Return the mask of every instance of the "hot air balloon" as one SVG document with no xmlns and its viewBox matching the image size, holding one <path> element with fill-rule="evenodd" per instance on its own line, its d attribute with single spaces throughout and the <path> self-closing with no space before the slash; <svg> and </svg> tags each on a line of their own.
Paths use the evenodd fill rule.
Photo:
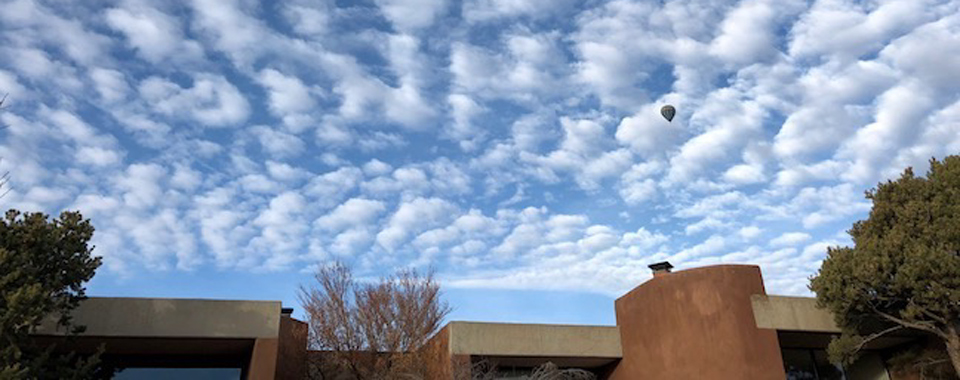
<svg viewBox="0 0 960 380">
<path fill-rule="evenodd" d="M 674 117 L 676 113 L 676 109 L 671 105 L 666 105 L 661 108 L 660 112 L 663 117 L 669 122 L 671 122 Z"/>
</svg>

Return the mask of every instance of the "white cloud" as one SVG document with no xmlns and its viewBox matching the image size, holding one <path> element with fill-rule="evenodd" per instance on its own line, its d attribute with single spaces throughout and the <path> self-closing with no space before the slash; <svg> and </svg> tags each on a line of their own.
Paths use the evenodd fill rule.
<svg viewBox="0 0 960 380">
<path fill-rule="evenodd" d="M 890 89 L 878 98 L 878 108 L 874 122 L 861 128 L 841 146 L 838 153 L 840 157 L 852 159 L 854 163 L 843 176 L 859 184 L 865 184 L 879 180 L 877 173 L 881 170 L 882 161 L 900 146 L 898 145 L 914 134 L 916 121 L 928 115 L 935 101 L 925 89 L 907 83 Z"/>
<path fill-rule="evenodd" d="M 312 96 L 311 91 L 301 80 L 294 76 L 289 76 L 273 69 L 265 69 L 260 71 L 258 80 L 263 86 L 267 88 L 270 101 L 269 105 L 272 112 L 281 117 L 291 114 L 301 113 L 309 111 L 316 107 L 316 103 Z"/>
<path fill-rule="evenodd" d="M 252 236 L 254 231 L 242 224 L 249 219 L 250 215 L 239 198 L 238 190 L 223 187 L 211 190 L 197 196 L 195 200 L 197 207 L 195 212 L 199 220 L 200 237 L 204 243 L 211 251 L 214 261 L 218 267 L 224 268 L 234 267 L 243 253 L 240 249 Z"/>
<path fill-rule="evenodd" d="M 166 169 L 159 165 L 155 164 L 134 164 L 127 167 L 124 173 L 119 174 L 115 179 L 118 188 L 122 190 L 123 194 L 122 198 L 126 207 L 137 209 L 149 208 L 158 204 L 161 200 L 163 189 L 161 182 L 167 173 Z"/>
<path fill-rule="evenodd" d="M 898 38 L 884 48 L 880 53 L 880 58 L 890 62 L 905 74 L 918 79 L 928 86 L 937 90 L 951 92 L 960 85 L 960 80 L 955 76 L 946 74 L 960 69 L 960 33 L 956 28 L 960 21 L 960 16 L 955 14 L 921 26 L 902 37 Z M 918 12 L 920 3 L 903 2 L 902 7 Z"/>
<path fill-rule="evenodd" d="M 619 142 L 630 147 L 635 152 L 646 157 L 658 156 L 669 149 L 680 139 L 682 131 L 678 126 L 660 117 L 658 104 L 649 104 L 644 106 L 634 115 L 623 119 L 617 127 L 616 138 Z"/>
<path fill-rule="evenodd" d="M 363 166 L 363 170 L 365 174 L 373 176 L 377 176 L 387 174 L 393 170 L 392 166 L 375 158 L 369 161 Z"/>
<path fill-rule="evenodd" d="M 773 151 L 782 158 L 790 160 L 800 159 L 833 151 L 862 124 L 868 122 L 869 102 L 896 82 L 896 73 L 890 66 L 873 61 L 860 61 L 850 65 L 825 65 L 811 68 L 798 81 L 804 97 L 804 103 L 788 116 L 774 140 Z"/>
<path fill-rule="evenodd" d="M 753 239 L 759 236 L 763 231 L 762 229 L 756 226 L 748 226 L 740 229 L 737 233 L 743 238 L 749 240 Z"/>
<path fill-rule="evenodd" d="M 420 29 L 430 26 L 434 21 L 436 17 L 442 14 L 445 10 L 447 5 L 445 0 L 377 0 L 375 1 L 383 13 L 394 25 L 397 28 L 404 31 Z"/>
<path fill-rule="evenodd" d="M 87 146 L 79 148 L 76 154 L 77 161 L 81 163 L 97 166 L 112 166 L 118 164 L 122 161 L 123 156 L 115 150 Z"/>
<path fill-rule="evenodd" d="M 270 200 L 269 207 L 253 220 L 253 224 L 261 227 L 259 236 L 253 238 L 250 242 L 252 248 L 265 250 L 270 253 L 264 265 L 269 269 L 281 269 L 293 262 L 302 250 L 305 240 L 305 235 L 308 230 L 303 214 L 305 210 L 306 200 L 302 195 L 296 192 L 289 191 L 278 195 Z M 250 255 L 241 260 L 241 265 L 250 260 Z"/>
<path fill-rule="evenodd" d="M 523 17 L 540 18 L 547 18 L 563 12 L 569 8 L 573 2 L 566 0 L 554 0 L 550 1 L 542 0 L 468 0 L 463 3 L 462 11 L 464 20 L 476 22 L 495 21 L 505 18 Z"/>
<path fill-rule="evenodd" d="M 774 2 L 770 0 L 608 1 L 600 2 L 471 0 L 456 4 L 442 0 L 379 0 L 367 7 L 333 1 L 292 0 L 273 8 L 247 0 L 194 0 L 185 7 L 129 0 L 98 6 L 16 0 L 3 4 L 0 91 L 11 95 L 0 117 L 0 173 L 11 171 L 10 193 L 1 201 L 13 207 L 53 212 L 74 205 L 95 217 L 97 244 L 107 257 L 107 270 L 132 274 L 164 268 L 235 271 L 296 270 L 304 263 L 344 256 L 372 276 L 400 266 L 434 266 L 456 286 L 586 290 L 616 294 L 649 277 L 648 263 L 672 258 L 681 267 L 735 262 L 761 264 L 769 291 L 800 295 L 828 245 L 847 241 L 837 234 L 870 210 L 862 191 L 913 166 L 922 174 L 928 159 L 960 152 L 959 51 L 957 4 L 931 0 Z M 663 103 L 677 106 L 678 116 L 668 123 L 658 114 Z"/>
<path fill-rule="evenodd" d="M 182 63 L 202 59 L 204 51 L 198 42 L 186 39 L 183 35 L 181 26 L 178 21 L 166 13 L 151 6 L 147 2 L 129 0 L 122 3 L 120 7 L 111 8 L 105 11 L 105 19 L 110 27 L 124 34 L 129 45 L 136 50 L 141 57 L 154 64 L 160 63 L 165 61 Z"/>
<path fill-rule="evenodd" d="M 714 255 L 720 253 L 728 245 L 727 241 L 724 237 L 717 235 L 712 235 L 706 240 L 698 244 L 680 251 L 666 259 L 675 265 L 684 263 L 684 262 L 710 255 Z"/>
<path fill-rule="evenodd" d="M 195 15 L 191 28 L 202 35 L 206 41 L 216 49 L 228 55 L 232 62 L 239 67 L 249 67 L 255 59 L 269 51 L 274 50 L 278 52 L 289 46 L 278 36 L 270 31 L 268 27 L 261 21 L 248 15 L 245 8 L 248 4 L 235 1 L 225 2 L 217 0 L 194 0 L 191 5 Z"/>
<path fill-rule="evenodd" d="M 187 190 L 194 190 L 201 185 L 203 178 L 203 173 L 193 169 L 187 165 L 177 165 L 175 168 L 174 173 L 170 180 L 171 185 L 176 188 Z"/>
<path fill-rule="evenodd" d="M 300 138 L 293 134 L 263 126 L 256 126 L 251 129 L 251 133 L 255 136 L 263 149 L 273 157 L 295 157 L 301 154 L 305 149 L 305 144 Z"/>
<path fill-rule="evenodd" d="M 277 180 L 287 182 L 295 182 L 307 177 L 311 174 L 302 168 L 292 166 L 283 162 L 271 161 L 267 161 L 266 164 L 267 171 L 271 177 Z"/>
<path fill-rule="evenodd" d="M 577 64 L 577 79 L 597 94 L 603 104 L 635 111 L 637 106 L 647 102 L 648 97 L 643 85 L 645 81 L 658 79 L 649 74 L 655 67 L 677 51 L 678 46 L 672 40 L 673 31 L 669 30 L 669 22 L 663 23 L 657 8 L 653 3 L 618 1 L 613 1 L 582 14 L 577 20 L 579 28 L 572 37 L 575 43 L 575 50 L 581 60 Z"/>
<path fill-rule="evenodd" d="M 359 184 L 363 177 L 361 170 L 354 167 L 340 167 L 342 168 L 322 174 L 312 179 L 304 188 L 305 193 L 315 198 L 321 203 L 330 207 L 339 203 L 344 197 L 355 189 Z"/>
<path fill-rule="evenodd" d="M 393 133 L 387 133 L 378 131 L 368 135 L 359 137 L 358 146 L 365 151 L 376 151 L 390 148 L 403 147 L 408 143 L 402 135 Z"/>
<path fill-rule="evenodd" d="M 621 241 L 621 245 L 629 248 L 632 247 L 638 249 L 649 249 L 667 242 L 670 238 L 660 233 L 651 232 L 642 227 L 635 232 L 628 232 L 624 234 Z"/>
<path fill-rule="evenodd" d="M 680 149 L 679 153 L 671 158 L 670 167 L 666 180 L 670 183 L 689 181 L 703 175 L 717 164 L 729 160 L 734 153 L 743 149 L 749 139 L 756 136 L 762 125 L 763 110 L 758 104 L 740 99 L 740 94 L 728 87 L 711 93 L 691 118 L 693 122 L 700 120 L 709 126 L 704 132 L 688 140 Z"/>
<path fill-rule="evenodd" d="M 740 2 L 734 9 L 729 12 L 721 25 L 720 33 L 711 43 L 708 51 L 730 64 L 745 65 L 768 60 L 776 57 L 778 53 L 777 48 L 776 22 L 783 18 L 777 12 L 792 13 L 799 9 L 803 4 L 797 1 L 748 0 Z"/>
<path fill-rule="evenodd" d="M 249 192 L 267 194 L 276 193 L 282 190 L 281 185 L 277 182 L 264 175 L 258 174 L 250 174 L 240 177 L 236 182 L 245 190 Z"/>
<path fill-rule="evenodd" d="M 19 83 L 17 76 L 13 73 L 0 69 L 0 88 L 4 89 L 4 94 L 9 96 L 7 101 L 10 101 L 9 95 L 12 94 L 15 96 L 27 96 L 28 92 L 24 86 Z"/>
<path fill-rule="evenodd" d="M 82 65 L 88 65 L 102 61 L 107 57 L 111 57 L 107 53 L 110 42 L 106 36 L 93 32 L 84 26 L 80 20 L 65 18 L 38 2 L 30 0 L 19 0 L 4 4 L 4 11 L 0 16 L 0 20 L 9 28 L 21 29 L 20 35 L 28 35 L 59 48 L 68 58 Z"/>
<path fill-rule="evenodd" d="M 385 228 L 377 234 L 376 240 L 379 245 L 390 252 L 395 250 L 409 239 L 411 235 L 437 225 L 450 218 L 457 212 L 458 206 L 445 200 L 437 198 L 418 198 L 400 204 L 395 212 L 390 218 Z"/>
<path fill-rule="evenodd" d="M 481 98 L 500 98 L 511 99 L 522 102 L 533 102 L 565 96 L 563 85 L 568 81 L 564 77 L 570 70 L 568 66 L 560 64 L 565 58 L 561 49 L 559 35 L 555 33 L 534 34 L 517 32 L 506 36 L 504 43 L 508 49 L 502 52 L 471 44 L 459 42 L 454 43 L 451 48 L 449 69 L 452 74 L 456 92 L 471 95 Z"/>
<path fill-rule="evenodd" d="M 862 215 L 870 210 L 871 204 L 864 199 L 862 190 L 850 184 L 843 184 L 835 186 L 809 187 L 801 189 L 794 197 L 783 204 L 768 208 L 768 214 L 763 217 L 773 220 L 796 220 L 798 215 L 802 215 L 801 221 L 803 228 L 809 229 L 856 215 Z"/>
<path fill-rule="evenodd" d="M 811 239 L 812 237 L 810 234 L 802 232 L 789 232 L 781 235 L 771 240 L 769 244 L 774 247 L 786 247 L 795 246 L 799 244 L 803 243 Z"/>
<path fill-rule="evenodd" d="M 339 231 L 349 228 L 366 226 L 375 221 L 386 209 L 386 204 L 380 201 L 361 198 L 352 198 L 343 203 L 327 214 L 319 218 L 314 222 L 316 226 L 322 229 L 332 231 Z"/>
<path fill-rule="evenodd" d="M 123 161 L 124 153 L 117 147 L 118 141 L 110 134 L 102 133 L 76 115 L 66 110 L 54 110 L 43 108 L 39 111 L 39 116 L 56 129 L 50 132 L 50 138 L 70 141 L 75 147 L 73 154 L 74 159 L 80 163 L 97 167 L 105 167 L 117 165 Z"/>
<path fill-rule="evenodd" d="M 108 103 L 114 103 L 123 100 L 129 95 L 130 89 L 123 73 L 112 69 L 94 68 L 90 74 L 91 78 L 94 82 L 96 90 L 102 99 Z"/>
<path fill-rule="evenodd" d="M 170 209 L 164 209 L 151 216 L 143 216 L 128 214 L 121 214 L 116 221 L 119 225 L 130 226 L 126 233 L 139 250 L 142 259 L 147 266 L 163 269 L 167 268 L 171 256 L 176 258 L 176 268 L 182 270 L 194 269 L 202 261 L 197 255 L 197 245 L 193 234 L 184 224 L 177 211 Z"/>
<path fill-rule="evenodd" d="M 791 33 L 793 37 L 789 49 L 792 55 L 804 57 L 814 57 L 822 55 L 833 56 L 843 59 L 853 59 L 881 49 L 885 41 L 895 35 L 911 29 L 931 17 L 932 6 L 924 1 L 892 1 L 876 6 L 840 0 L 816 1 L 793 27 Z"/>
<path fill-rule="evenodd" d="M 331 251 L 343 255 L 351 255 L 359 253 L 360 251 L 369 247 L 373 241 L 375 235 L 368 230 L 361 228 L 356 228 L 345 231 L 336 235 L 330 247 Z"/>
<path fill-rule="evenodd" d="M 162 78 L 156 77 L 150 77 L 141 82 L 139 86 L 139 93 L 157 113 L 174 118 L 182 118 L 187 115 L 204 125 L 213 127 L 234 126 L 246 120 L 249 114 L 249 104 L 239 90 L 222 76 L 207 74 L 197 74 L 193 79 L 191 87 L 186 88 Z"/>
<path fill-rule="evenodd" d="M 740 164 L 732 167 L 723 173 L 723 179 L 730 182 L 738 184 L 750 184 L 763 182 L 766 178 L 763 173 L 763 168 L 756 165 Z"/>
<path fill-rule="evenodd" d="M 286 20 L 292 25 L 294 30 L 301 35 L 314 36 L 320 36 L 328 33 L 332 10 L 326 1 L 302 1 L 294 3 L 285 3 L 282 7 L 282 13 Z"/>
<path fill-rule="evenodd" d="M 661 163 L 654 161 L 639 163 L 634 165 L 621 176 L 619 193 L 622 199 L 627 203 L 631 205 L 635 205 L 643 203 L 654 198 L 657 192 L 657 186 L 655 181 L 652 177 L 663 169 Z"/>
<path fill-rule="evenodd" d="M 485 109 L 467 95 L 454 93 L 448 96 L 447 100 L 451 108 L 451 114 L 454 122 L 446 132 L 454 141 L 460 141 L 461 148 L 468 151 L 475 149 L 477 143 L 472 139 L 481 137 L 484 133 L 472 123 L 472 119 L 482 112 Z"/>
</svg>

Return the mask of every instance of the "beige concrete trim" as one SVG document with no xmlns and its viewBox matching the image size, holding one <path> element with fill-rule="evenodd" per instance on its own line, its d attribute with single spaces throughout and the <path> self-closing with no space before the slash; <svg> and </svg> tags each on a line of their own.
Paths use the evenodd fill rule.
<svg viewBox="0 0 960 380">
<path fill-rule="evenodd" d="M 278 337 L 281 301 L 244 301 L 222 300 L 135 298 L 92 297 L 83 302 L 72 314 L 74 323 L 88 328 L 83 335 L 90 336 L 121 337 L 245 338 L 274 338 Z M 47 318 L 35 333 L 39 335 L 59 335 L 64 333 L 57 330 L 53 318 Z"/>
<path fill-rule="evenodd" d="M 772 329 L 788 331 L 801 331 L 839 333 L 840 329 L 836 325 L 832 314 L 827 310 L 818 308 L 816 299 L 807 297 L 772 296 L 762 295 L 752 295 L 751 299 L 754 317 L 758 328 Z"/>
<path fill-rule="evenodd" d="M 447 325 L 450 335 L 450 352 L 455 355 L 522 356 L 563 357 L 618 358 L 622 357 L 619 329 L 615 326 L 555 325 L 466 322 L 452 322 Z"/>
</svg>

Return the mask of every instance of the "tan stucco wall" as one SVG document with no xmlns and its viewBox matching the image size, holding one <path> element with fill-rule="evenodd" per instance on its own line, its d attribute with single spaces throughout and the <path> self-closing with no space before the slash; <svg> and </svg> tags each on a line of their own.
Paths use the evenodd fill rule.
<svg viewBox="0 0 960 380">
<path fill-rule="evenodd" d="M 278 338 L 257 338 L 255 342 L 248 365 L 247 370 L 246 380 L 274 380 L 276 376 L 278 346 L 279 342 Z"/>
<path fill-rule="evenodd" d="M 754 295 L 751 299 L 754 317 L 759 328 L 783 330 L 788 331 L 801 331 L 839 333 L 840 329 L 836 325 L 832 314 L 827 310 L 818 308 L 816 298 L 758 295 Z"/>
<path fill-rule="evenodd" d="M 618 380 L 651 379 L 671 380 L 692 379 L 717 380 L 740 379 L 765 380 L 783 380 L 784 372 L 776 331 L 756 328 L 750 295 L 765 293 L 759 268 L 755 266 L 737 265 L 722 265 L 681 271 L 655 277 L 615 301 L 617 322 L 620 329 L 623 357 L 611 378 Z"/>
<path fill-rule="evenodd" d="M 72 312 L 74 324 L 86 326 L 85 336 L 123 337 L 212 338 L 274 338 L 278 336 L 281 303 L 277 301 L 245 301 L 177 299 L 131 298 L 93 297 L 84 301 Z M 40 335 L 58 335 L 64 333 L 56 329 L 54 319 L 50 318 L 35 332 Z"/>
<path fill-rule="evenodd" d="M 449 330 L 450 348 L 451 353 L 457 355 L 508 356 L 575 357 L 614 358 L 621 358 L 620 336 L 617 326 L 594 326 L 496 323 L 460 322 L 451 322 L 445 328 Z"/>
</svg>

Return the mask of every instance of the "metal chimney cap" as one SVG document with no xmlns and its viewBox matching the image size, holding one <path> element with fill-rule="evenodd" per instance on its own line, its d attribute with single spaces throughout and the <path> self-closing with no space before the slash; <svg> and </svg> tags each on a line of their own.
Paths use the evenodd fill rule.
<svg viewBox="0 0 960 380">
<path fill-rule="evenodd" d="M 648 267 L 656 273 L 659 272 L 669 272 L 673 267 L 674 266 L 667 261 L 663 261 L 665 262 L 660 262 L 649 265 Z"/>
<path fill-rule="evenodd" d="M 285 308 L 281 308 L 281 315 L 290 315 L 293 313 L 294 309 L 295 308 L 289 307 L 283 307 Z"/>
</svg>

